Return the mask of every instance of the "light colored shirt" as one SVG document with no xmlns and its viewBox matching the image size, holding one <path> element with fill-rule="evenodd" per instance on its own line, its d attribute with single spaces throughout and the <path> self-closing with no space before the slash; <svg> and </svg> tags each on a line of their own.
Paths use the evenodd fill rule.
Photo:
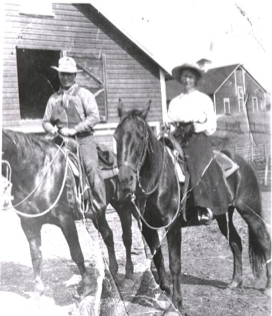
<svg viewBox="0 0 272 316">
<path fill-rule="evenodd" d="M 83 132 L 90 132 L 93 128 L 100 120 L 98 108 L 95 97 L 90 91 L 86 89 L 81 87 L 78 90 L 78 85 L 74 84 L 68 91 L 64 90 L 60 88 L 58 92 L 54 93 L 49 99 L 46 108 L 42 123 L 43 127 L 45 131 L 50 133 L 53 131 L 54 127 L 51 120 L 52 116 L 53 108 L 61 106 L 67 106 L 69 99 L 73 99 L 75 106 L 81 120 L 74 128 L 78 133 Z M 76 87 L 78 91 L 75 96 L 73 93 Z"/>
<path fill-rule="evenodd" d="M 216 122 L 216 112 L 215 114 L 213 103 L 209 96 L 196 90 L 188 94 L 181 93 L 180 95 L 176 97 L 170 102 L 169 106 L 167 122 L 178 122 L 187 123 L 192 122 L 195 128 L 195 132 L 198 133 L 203 132 L 208 136 L 213 134 L 216 130 L 217 125 Z"/>
</svg>

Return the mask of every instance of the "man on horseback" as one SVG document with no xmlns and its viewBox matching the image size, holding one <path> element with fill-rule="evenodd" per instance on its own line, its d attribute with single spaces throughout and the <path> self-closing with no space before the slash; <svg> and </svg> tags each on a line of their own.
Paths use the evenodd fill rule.
<svg viewBox="0 0 272 316">
<path fill-rule="evenodd" d="M 173 135 L 178 140 L 182 147 L 190 176 L 190 184 L 193 195 L 193 207 L 197 209 L 199 223 L 208 224 L 212 221 L 213 215 L 220 215 L 227 212 L 230 199 L 221 167 L 218 164 L 214 156 L 213 150 L 209 141 L 208 136 L 212 135 L 216 130 L 216 115 L 212 100 L 206 95 L 196 90 L 197 84 L 203 73 L 203 72 L 197 64 L 190 64 L 186 63 L 172 69 L 172 75 L 174 79 L 181 83 L 183 89 L 181 94 L 176 97 L 170 102 L 168 112 L 168 119 L 166 123 L 175 122 L 177 127 Z"/>
<path fill-rule="evenodd" d="M 69 57 L 64 57 L 59 60 L 59 67 L 51 66 L 58 72 L 61 88 L 49 98 L 44 115 L 42 124 L 45 131 L 53 136 L 61 135 L 67 137 L 75 138 L 79 145 L 79 151 L 81 160 L 89 181 L 94 197 L 94 204 L 97 212 L 101 211 L 106 208 L 106 200 L 105 185 L 98 163 L 98 155 L 95 141 L 93 135 L 94 131 L 93 127 L 100 121 L 98 107 L 94 95 L 86 89 L 78 86 L 75 82 L 76 74 L 81 71 L 77 69 L 75 60 Z"/>
</svg>

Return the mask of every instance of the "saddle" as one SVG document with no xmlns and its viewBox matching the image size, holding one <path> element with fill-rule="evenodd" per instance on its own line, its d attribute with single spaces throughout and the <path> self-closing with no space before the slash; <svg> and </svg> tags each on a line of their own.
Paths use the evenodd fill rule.
<svg viewBox="0 0 272 316">
<path fill-rule="evenodd" d="M 180 183 L 181 181 L 183 184 L 181 188 L 183 198 L 182 199 L 180 205 L 183 218 L 185 222 L 187 221 L 186 212 L 186 203 L 189 190 L 190 176 L 187 168 L 186 163 L 184 156 L 183 150 L 179 143 L 173 135 L 173 134 L 169 133 L 162 136 L 161 135 L 159 139 L 166 147 L 174 164 L 177 175 Z M 235 162 L 222 152 L 214 150 L 214 155 L 216 160 L 221 167 L 225 179 L 234 173 L 239 167 Z"/>
<path fill-rule="evenodd" d="M 186 164 L 182 148 L 179 143 L 172 134 L 168 134 L 170 135 L 165 135 L 159 139 L 161 140 L 170 150 L 172 154 L 172 157 L 174 157 L 178 163 L 177 167 L 181 167 L 180 168 L 184 175 L 186 170 Z M 216 150 L 213 150 L 216 161 L 217 161 L 221 168 L 225 177 L 226 178 L 227 178 L 235 172 L 239 167 L 232 159 L 227 156 L 224 152 Z"/>
<path fill-rule="evenodd" d="M 78 149 L 78 145 L 75 139 L 68 137 L 59 136 L 54 139 L 54 143 L 58 146 L 67 154 L 68 162 L 70 170 L 66 183 L 67 193 L 67 199 L 69 207 L 74 208 L 75 201 L 76 199 L 76 206 L 77 210 L 81 213 L 86 213 L 91 206 L 92 208 L 92 200 L 93 202 L 92 193 L 88 179 L 81 161 L 79 157 Z M 96 144 L 97 148 L 99 166 L 104 180 L 111 178 L 118 174 L 117 159 L 116 155 L 113 152 L 109 151 L 107 147 L 103 145 Z"/>
</svg>

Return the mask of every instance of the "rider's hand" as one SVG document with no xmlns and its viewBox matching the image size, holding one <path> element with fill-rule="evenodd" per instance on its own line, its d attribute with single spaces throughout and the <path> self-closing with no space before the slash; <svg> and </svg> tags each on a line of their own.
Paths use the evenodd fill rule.
<svg viewBox="0 0 272 316">
<path fill-rule="evenodd" d="M 203 123 L 195 122 L 193 124 L 195 134 L 196 133 L 204 132 L 202 131 L 205 129 L 203 125 Z"/>
<path fill-rule="evenodd" d="M 164 122 L 161 126 L 162 131 L 166 132 L 170 130 L 170 123 L 166 122 Z"/>
<path fill-rule="evenodd" d="M 57 126 L 54 126 L 50 133 L 55 136 L 56 135 L 58 134 L 58 130 Z"/>
<path fill-rule="evenodd" d="M 75 129 L 71 128 L 64 128 L 66 127 L 62 128 L 60 131 L 60 134 L 64 136 L 74 136 L 77 132 Z"/>
</svg>

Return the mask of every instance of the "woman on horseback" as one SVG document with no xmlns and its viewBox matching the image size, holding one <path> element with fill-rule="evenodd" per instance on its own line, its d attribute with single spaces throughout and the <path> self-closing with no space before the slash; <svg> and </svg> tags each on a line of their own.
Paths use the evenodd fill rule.
<svg viewBox="0 0 272 316">
<path fill-rule="evenodd" d="M 215 158 L 212 147 L 209 141 L 208 137 L 216 131 L 216 115 L 212 101 L 210 97 L 196 89 L 198 82 L 204 73 L 197 64 L 192 64 L 186 63 L 172 69 L 172 75 L 182 86 L 182 93 L 173 99 L 169 105 L 167 122 L 175 122 L 177 126 L 174 135 L 181 145 L 184 153 L 190 177 L 190 185 L 193 196 L 193 208 L 197 209 L 198 219 L 201 224 L 209 224 L 212 220 L 214 215 L 220 215 L 227 212 L 230 199 L 223 173 Z"/>
</svg>

